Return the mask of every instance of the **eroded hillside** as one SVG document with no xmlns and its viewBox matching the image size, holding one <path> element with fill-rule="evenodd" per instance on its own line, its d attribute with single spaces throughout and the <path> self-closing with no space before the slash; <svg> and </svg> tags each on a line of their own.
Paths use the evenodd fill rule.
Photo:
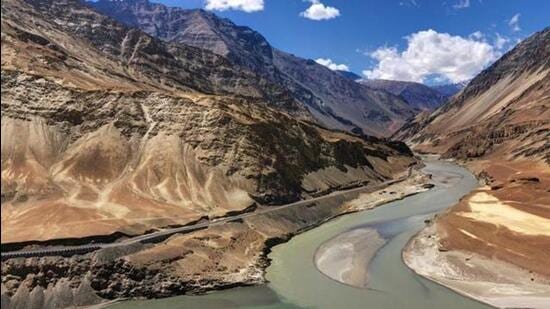
<svg viewBox="0 0 550 309">
<path fill-rule="evenodd" d="M 494 154 L 508 160 L 532 159 L 550 162 L 550 146 L 548 142 L 550 126 L 550 75 L 550 62 L 548 58 L 550 51 L 550 29 L 547 28 L 522 42 L 487 69 L 474 78 L 464 90 L 450 102 L 437 110 L 428 117 L 420 116 L 400 129 L 392 138 L 406 140 L 419 151 L 436 152 L 442 153 L 446 157 L 452 157 L 461 159 L 474 158 L 484 158 Z"/>
<path fill-rule="evenodd" d="M 209 50 L 218 55 L 222 55 L 235 65 L 254 72 L 266 79 L 285 87 L 303 108 L 307 109 L 314 119 L 326 127 L 378 136 L 388 136 L 402 125 L 405 121 L 416 113 L 416 109 L 410 106 L 400 98 L 390 93 L 369 88 L 359 84 L 354 81 L 311 60 L 307 60 L 274 48 L 262 35 L 250 28 L 236 25 L 231 21 L 202 10 L 189 10 L 178 7 L 171 7 L 143 0 L 133 0 L 115 1 L 101 0 L 90 4 L 100 12 L 112 17 L 129 26 L 139 28 L 149 34 L 167 42 L 184 44 Z"/>
<path fill-rule="evenodd" d="M 414 160 L 405 144 L 326 130 L 312 123 L 308 114 L 288 93 L 286 89 L 233 65 L 223 57 L 194 47 L 161 41 L 138 30 L 127 27 L 94 11 L 78 1 L 30 1 L 10 0 L 2 2 L 2 243 L 114 234 L 139 234 L 156 227 L 189 223 L 203 217 L 215 217 L 246 209 L 254 203 L 279 204 L 349 186 L 384 181 L 405 170 Z"/>
</svg>

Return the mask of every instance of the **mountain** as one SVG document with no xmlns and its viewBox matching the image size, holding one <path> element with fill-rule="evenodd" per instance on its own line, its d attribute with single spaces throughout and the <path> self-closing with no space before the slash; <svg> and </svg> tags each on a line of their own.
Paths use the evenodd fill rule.
<svg viewBox="0 0 550 309">
<path fill-rule="evenodd" d="M 363 78 L 359 75 L 353 72 L 340 70 L 337 70 L 335 71 L 345 77 L 354 81 L 358 81 L 362 79 Z"/>
<path fill-rule="evenodd" d="M 402 143 L 328 130 L 315 124 L 284 88 L 231 63 L 225 58 L 209 51 L 181 44 L 162 41 L 137 29 L 128 27 L 93 10 L 78 0 L 23 1 L 6 0 L 2 5 L 2 243 L 34 241 L 123 233 L 128 235 L 139 234 L 155 227 L 184 224 L 206 217 L 214 217 L 245 210 L 256 202 L 263 204 L 279 204 L 360 183 L 373 183 L 392 178 L 414 160 L 408 148 Z M 75 224 L 78 222 L 96 222 L 92 224 Z"/>
<path fill-rule="evenodd" d="M 459 83 L 447 84 L 437 85 L 431 86 L 431 88 L 436 90 L 445 96 L 450 97 L 454 96 L 456 94 L 466 87 L 468 85 L 469 81 L 464 81 Z"/>
<path fill-rule="evenodd" d="M 159 3 L 152 3 L 147 0 L 126 0 L 120 1 L 102 0 L 88 3 L 102 13 L 113 18 L 130 27 L 139 28 L 150 35 L 168 42 L 182 43 L 189 46 L 193 46 L 209 50 L 228 59 L 233 63 L 246 68 L 260 75 L 276 78 L 277 72 L 273 65 L 273 49 L 262 35 L 247 27 L 237 26 L 228 19 L 221 18 L 210 12 L 201 9 L 193 10 L 188 10 L 175 7 L 168 7 Z"/>
<path fill-rule="evenodd" d="M 420 83 L 412 82 L 388 80 L 376 79 L 371 79 L 367 80 L 362 80 L 359 82 L 371 88 L 383 90 L 398 96 L 405 100 L 411 107 L 423 111 L 428 111 L 433 110 L 443 104 L 448 98 L 448 96 L 444 95 L 440 92 Z"/>
<path fill-rule="evenodd" d="M 100 12 L 132 27 L 137 27 L 149 34 L 168 42 L 188 45 L 206 49 L 225 57 L 233 64 L 249 70 L 274 83 L 286 87 L 295 99 L 312 114 L 315 119 L 326 127 L 380 136 L 387 136 L 397 129 L 416 112 L 401 99 L 386 92 L 374 90 L 359 84 L 311 60 L 306 60 L 273 48 L 263 36 L 250 28 L 236 25 L 229 20 L 220 18 L 209 12 L 202 10 L 188 10 L 176 7 L 168 7 L 161 4 L 151 3 L 146 0 L 126 0 L 118 1 L 100 0 L 88 3 Z"/>
<path fill-rule="evenodd" d="M 416 113 L 405 101 L 384 91 L 374 90 L 350 80 L 312 60 L 306 60 L 275 49 L 274 64 L 290 78 L 309 89 L 315 89 L 315 95 L 322 99 L 323 108 L 309 109 L 315 117 L 328 126 L 343 129 L 348 128 L 359 127 L 365 132 L 379 136 L 384 136 L 389 132 L 393 132 L 407 119 Z M 348 124 L 342 128 L 340 124 Z"/>
<path fill-rule="evenodd" d="M 362 209 L 349 201 L 392 180 L 397 180 L 392 194 L 375 194 L 376 200 L 363 208 L 421 190 L 417 176 L 401 180 L 417 161 L 405 143 L 328 129 L 317 124 L 306 109 L 286 87 L 210 51 L 180 43 L 164 41 L 101 14 L 79 0 L 3 0 L 1 12 L 1 176 L 2 308 L 61 308 L 84 307 L 115 299 L 165 297 L 261 283 L 271 247 L 296 234 L 344 213 Z M 6 258 L 5 252 L 22 250 L 40 252 L 31 258 Z M 46 250 L 57 256 L 42 256 Z M 298 200 L 303 202 L 277 207 Z"/>
<path fill-rule="evenodd" d="M 473 79 L 463 91 L 428 117 L 422 117 L 407 124 L 394 134 L 393 138 L 408 141 L 419 150 L 442 152 L 446 157 L 471 158 L 481 157 L 494 153 L 499 153 L 509 159 L 532 158 L 544 159 L 550 162 L 548 157 L 547 128 L 549 122 L 548 95 L 549 42 L 550 32 L 548 28 L 527 39 Z"/>
<path fill-rule="evenodd" d="M 425 230 L 412 239 L 405 251 L 405 262 L 418 273 L 496 307 L 524 307 L 543 308 L 547 301 L 549 277 L 548 250 L 550 243 L 550 150 L 550 26 L 524 40 L 476 77 L 446 104 L 430 114 L 419 115 L 395 134 L 394 138 L 407 141 L 417 152 L 439 153 L 444 157 L 458 160 L 475 173 L 484 185 L 475 189 L 444 214 L 437 216 Z M 518 279 L 511 292 L 509 282 L 498 278 L 504 272 Z M 490 291 L 474 290 L 475 282 L 492 287 Z M 513 302 L 502 302 L 503 298 L 518 294 L 523 295 Z M 462 283 L 474 280 L 474 284 L 470 287 Z"/>
</svg>

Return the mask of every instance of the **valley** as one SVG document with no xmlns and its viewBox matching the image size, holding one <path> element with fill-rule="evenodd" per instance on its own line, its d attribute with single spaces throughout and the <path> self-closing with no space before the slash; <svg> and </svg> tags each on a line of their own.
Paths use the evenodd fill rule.
<svg viewBox="0 0 550 309">
<path fill-rule="evenodd" d="M 302 58 L 293 52 L 309 49 L 314 35 L 287 49 L 294 37 L 281 37 L 277 28 L 260 27 L 271 38 L 239 22 L 249 14 L 259 14 L 250 23 L 275 17 L 262 12 L 274 5 L 204 1 L 205 9 L 139 0 L 3 0 L 1 50 L 1 255 L 2 259 L 1 308 L 133 308 L 138 307 L 265 308 L 362 308 L 366 306 L 390 308 L 546 308 L 550 302 L 550 54 L 550 27 L 526 35 L 518 25 L 519 13 L 508 22 L 515 36 L 503 37 L 497 31 L 494 44 L 484 32 L 453 35 L 429 29 L 402 36 L 407 47 L 383 45 L 372 51 L 357 47 L 355 53 L 371 59 L 361 76 L 344 64 L 327 58 Z M 293 17 L 305 29 L 316 23 L 320 32 L 343 27 L 334 19 L 357 13 L 308 0 L 309 9 Z M 369 40 L 387 40 L 368 28 L 356 31 Z M 335 45 L 315 52 L 342 52 L 344 47 Z M 395 5 L 394 11 L 411 10 L 404 2 Z"/>
<path fill-rule="evenodd" d="M 2 5 L 2 306 L 53 308 L 88 305 L 121 298 L 164 297 L 263 282 L 262 272 L 267 264 L 265 255 L 270 246 L 343 213 L 362 209 L 343 206 L 342 202 L 368 191 L 403 182 L 402 194 L 411 194 L 422 189 L 422 175 L 407 176 L 419 162 L 405 144 L 377 137 L 330 129 L 316 122 L 306 106 L 287 89 L 212 52 L 187 45 L 163 41 L 100 14 L 86 4 L 76 1 L 36 1 L 6 0 Z M 396 194 L 381 194 L 376 204 L 400 197 Z"/>
</svg>

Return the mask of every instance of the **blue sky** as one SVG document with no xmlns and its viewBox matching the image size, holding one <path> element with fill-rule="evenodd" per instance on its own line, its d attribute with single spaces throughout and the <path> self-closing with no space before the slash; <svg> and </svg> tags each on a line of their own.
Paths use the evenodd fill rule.
<svg viewBox="0 0 550 309">
<path fill-rule="evenodd" d="M 317 59 L 326 65 L 335 64 L 360 74 L 364 73 L 367 77 L 409 80 L 430 83 L 457 82 L 461 79 L 470 78 L 493 61 L 523 38 L 550 25 L 550 1 L 546 0 L 373 0 L 151 0 L 174 6 L 189 8 L 207 8 L 219 15 L 230 19 L 240 25 L 247 25 L 263 34 L 273 46 L 305 58 Z"/>
</svg>

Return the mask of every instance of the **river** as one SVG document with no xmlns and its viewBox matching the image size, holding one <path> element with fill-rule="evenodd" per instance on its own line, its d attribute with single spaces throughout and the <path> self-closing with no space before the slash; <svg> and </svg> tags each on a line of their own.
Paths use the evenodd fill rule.
<svg viewBox="0 0 550 309">
<path fill-rule="evenodd" d="M 432 174 L 433 189 L 401 200 L 389 203 L 372 210 L 342 216 L 293 238 L 288 242 L 274 247 L 270 256 L 272 263 L 268 268 L 266 274 L 269 284 L 262 286 L 238 288 L 211 293 L 203 296 L 181 296 L 158 300 L 132 301 L 117 303 L 109 308 L 133 308 L 138 307 L 158 309 L 163 308 L 340 308 L 406 308 L 410 309 L 439 308 L 451 309 L 468 308 L 488 308 L 487 306 L 462 296 L 442 286 L 420 277 L 406 267 L 401 258 L 402 249 L 413 235 L 424 227 L 424 220 L 431 218 L 435 214 L 453 205 L 463 196 L 475 188 L 478 184 L 476 178 L 467 170 L 453 163 L 441 161 L 426 161 L 424 172 Z M 318 248 L 331 239 L 352 231 L 365 228 L 374 229 L 387 241 L 376 253 L 368 265 L 363 266 L 368 269 L 368 288 L 357 288 L 335 281 L 319 271 L 314 262 L 314 257 Z"/>
</svg>

